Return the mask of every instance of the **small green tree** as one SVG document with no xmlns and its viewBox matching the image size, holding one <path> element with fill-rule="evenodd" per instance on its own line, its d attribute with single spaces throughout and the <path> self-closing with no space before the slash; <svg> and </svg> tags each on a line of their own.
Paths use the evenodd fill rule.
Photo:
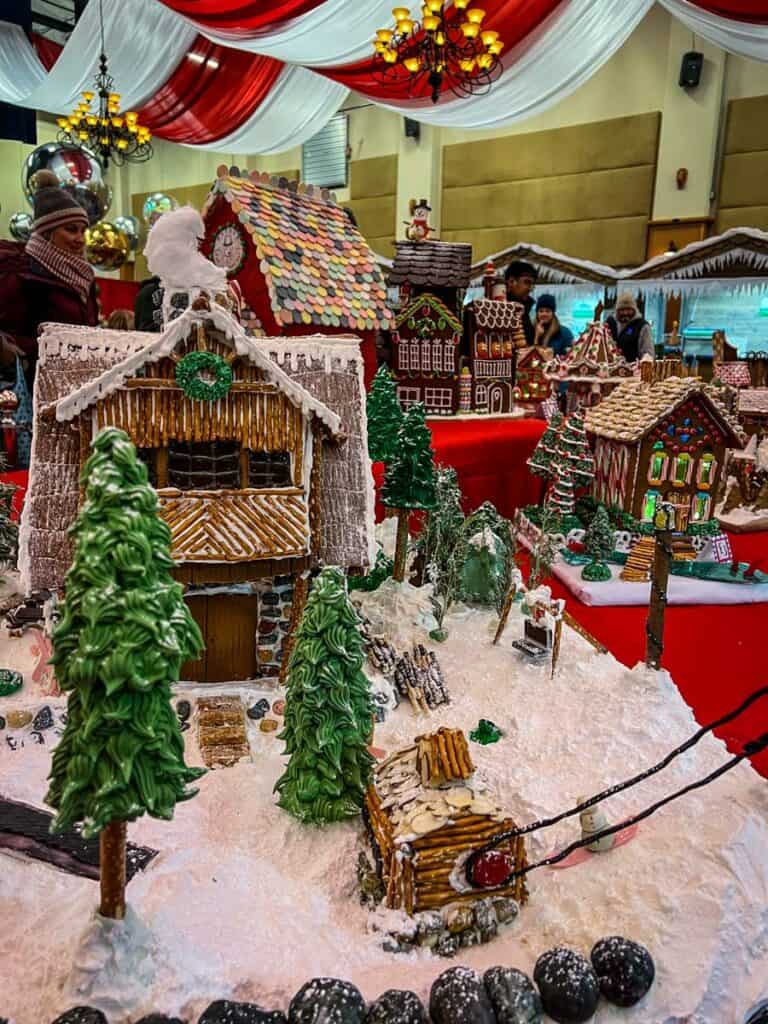
<svg viewBox="0 0 768 1024">
<path fill-rule="evenodd" d="M 392 373 L 386 365 L 382 365 L 374 376 L 367 398 L 366 407 L 369 456 L 372 462 L 389 462 L 395 451 L 398 432 L 403 421 L 403 413 L 397 398 L 396 387 Z"/>
<path fill-rule="evenodd" d="M 426 425 L 424 404 L 416 403 L 409 408 L 398 432 L 395 452 L 386 468 L 382 496 L 383 504 L 396 512 L 398 519 L 393 578 L 401 583 L 404 579 L 408 539 L 409 514 L 414 510 L 430 511 L 436 504 L 434 453 L 431 447 L 431 432 Z"/>
<path fill-rule="evenodd" d="M 568 466 L 575 488 L 588 487 L 594 477 L 594 459 L 587 439 L 583 415 L 579 410 L 575 410 L 563 424 L 557 439 L 554 463 L 558 468 Z"/>
<path fill-rule="evenodd" d="M 550 466 L 557 449 L 557 438 L 563 422 L 563 415 L 559 412 L 555 412 L 527 463 L 532 473 L 545 479 L 551 479 Z"/>
<path fill-rule="evenodd" d="M 323 570 L 313 583 L 296 636 L 288 668 L 284 730 L 281 734 L 289 760 L 285 771 L 276 784 L 280 806 L 302 822 L 322 824 L 341 820 L 359 813 L 371 775 L 373 760 L 367 749 L 372 737 L 374 708 L 367 679 L 362 671 L 364 657 L 359 618 L 349 600 L 343 572 L 334 566 Z"/>
<path fill-rule="evenodd" d="M 535 590 L 544 580 L 550 576 L 553 564 L 557 555 L 558 547 L 556 536 L 556 531 L 559 525 L 559 515 L 551 508 L 549 504 L 545 504 L 542 511 L 539 533 L 530 552 L 529 573 L 527 584 L 527 590 Z"/>
<path fill-rule="evenodd" d="M 433 639 L 443 640 L 447 634 L 443 627 L 444 617 L 456 597 L 464 558 L 465 539 L 463 534 L 464 516 L 461 505 L 461 495 L 456 470 L 450 467 L 438 467 L 436 474 L 436 504 L 429 514 L 426 525 L 419 538 L 418 547 L 424 561 L 426 579 L 433 584 L 433 595 L 431 601 L 438 628 L 431 635 Z"/>
<path fill-rule="evenodd" d="M 101 915 L 121 919 L 125 908 L 125 824 L 145 814 L 171 820 L 176 803 L 191 798 L 198 791 L 187 788 L 205 769 L 186 766 L 180 724 L 171 703 L 171 683 L 178 680 L 182 663 L 202 651 L 202 637 L 183 599 L 183 588 L 172 579 L 171 532 L 158 515 L 156 494 L 127 434 L 111 427 L 98 434 L 83 471 L 85 501 L 71 531 L 75 542 L 74 560 L 67 576 L 61 617 L 53 633 L 53 663 L 61 689 L 68 693 L 67 724 L 53 756 L 46 802 L 56 811 L 51 830 L 60 831 L 82 822 L 84 836 L 101 835 Z"/>
<path fill-rule="evenodd" d="M 599 504 L 585 534 L 584 541 L 585 550 L 592 560 L 582 569 L 582 577 L 589 581 L 605 581 L 611 579 L 611 570 L 605 561 L 613 554 L 614 546 L 614 531 L 609 519 L 606 508 Z"/>
</svg>

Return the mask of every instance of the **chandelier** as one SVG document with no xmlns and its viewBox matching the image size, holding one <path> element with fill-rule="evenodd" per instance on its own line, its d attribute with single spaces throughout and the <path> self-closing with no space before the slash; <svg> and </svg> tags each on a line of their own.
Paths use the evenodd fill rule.
<svg viewBox="0 0 768 1024">
<path fill-rule="evenodd" d="M 374 43 L 374 76 L 393 90 L 411 98 L 423 95 L 429 89 L 433 104 L 437 103 L 445 85 L 455 96 L 462 97 L 486 94 L 501 74 L 502 66 L 499 58 L 504 46 L 497 31 L 482 29 L 485 11 L 475 7 L 468 9 L 470 0 L 454 0 L 450 6 L 442 0 L 424 0 L 421 22 L 413 21 L 409 7 L 395 7 L 392 12 L 395 22 L 395 29 L 378 29 Z"/>
<path fill-rule="evenodd" d="M 108 71 L 108 59 L 105 52 L 102 4 L 100 0 L 99 13 L 101 28 L 101 50 L 98 74 L 95 79 L 96 92 L 82 91 L 82 100 L 68 117 L 57 117 L 57 124 L 59 128 L 58 141 L 91 150 L 98 155 L 103 167 L 107 168 L 110 160 L 119 166 L 127 162 L 142 162 L 150 159 L 153 154 L 150 130 L 139 124 L 137 112 L 120 112 L 120 94 L 114 91 L 114 82 Z M 92 109 L 93 100 L 97 100 L 97 107 Z"/>
</svg>

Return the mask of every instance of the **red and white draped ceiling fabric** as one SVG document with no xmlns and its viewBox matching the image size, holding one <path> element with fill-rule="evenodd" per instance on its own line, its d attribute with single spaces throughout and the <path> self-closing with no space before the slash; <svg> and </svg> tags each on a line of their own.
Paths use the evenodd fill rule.
<svg viewBox="0 0 768 1024">
<path fill-rule="evenodd" d="M 447 92 L 436 106 L 426 97 L 400 101 L 392 98 L 373 74 L 370 45 L 376 29 L 391 23 L 391 0 L 162 0 L 104 0 L 105 37 L 111 72 L 122 97 L 122 109 L 140 109 L 141 119 L 159 137 L 231 153 L 276 153 L 305 142 L 329 120 L 350 89 L 426 123 L 451 127 L 495 128 L 534 115 L 562 100 L 591 76 L 620 48 L 651 7 L 654 0 L 483 0 L 487 26 L 497 30 L 507 46 L 502 57 L 504 72 L 489 95 L 458 99 Z M 68 113 L 91 83 L 100 46 L 97 4 L 89 4 L 53 67 L 48 53 L 44 65 L 20 28 L 0 22 L 0 100 L 55 113 Z M 768 63 L 768 0 L 659 0 L 663 7 L 703 39 L 730 52 Z"/>
</svg>

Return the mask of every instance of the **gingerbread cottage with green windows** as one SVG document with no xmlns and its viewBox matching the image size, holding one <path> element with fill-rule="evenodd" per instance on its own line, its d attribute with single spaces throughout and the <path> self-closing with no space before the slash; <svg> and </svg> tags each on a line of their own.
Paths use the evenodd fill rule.
<svg viewBox="0 0 768 1024">
<path fill-rule="evenodd" d="M 182 668 L 183 679 L 210 683 L 278 676 L 286 658 L 292 627 L 301 611 L 310 572 L 323 563 L 359 570 L 370 565 L 373 536 L 373 484 L 365 439 L 363 364 L 357 337 L 252 338 L 228 312 L 214 303 L 208 311 L 186 310 L 159 335 L 47 324 L 41 337 L 35 394 L 31 471 L 21 530 L 19 561 L 25 593 L 62 592 L 72 555 L 71 527 L 82 499 L 78 480 L 93 437 L 103 426 L 117 426 L 130 436 L 158 494 L 160 515 L 170 528 L 176 575 L 207 646 L 201 659 Z"/>
<path fill-rule="evenodd" d="M 584 423 L 594 446 L 595 470 L 593 497 L 611 509 L 618 509 L 640 524 L 652 524 L 656 506 L 661 500 L 675 506 L 676 526 L 679 531 L 697 532 L 713 518 L 715 504 L 730 450 L 742 448 L 746 439 L 740 426 L 717 399 L 712 388 L 693 378 L 671 377 L 652 383 L 637 379 L 625 380 L 597 405 L 587 410 Z"/>
</svg>

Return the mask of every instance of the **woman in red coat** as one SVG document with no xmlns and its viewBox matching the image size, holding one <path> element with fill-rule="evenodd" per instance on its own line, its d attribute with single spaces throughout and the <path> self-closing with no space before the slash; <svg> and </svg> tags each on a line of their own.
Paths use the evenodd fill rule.
<svg viewBox="0 0 768 1024">
<path fill-rule="evenodd" d="M 84 258 L 85 232 L 89 223 L 84 209 L 60 187 L 54 174 L 42 170 L 38 175 L 38 188 L 34 196 L 34 218 L 32 234 L 26 245 L 4 243 L 0 255 L 0 360 L 6 365 L 14 360 L 17 352 L 22 355 L 30 384 L 33 377 L 38 348 L 38 332 L 41 324 L 48 322 L 95 326 L 99 323 L 94 271 Z"/>
</svg>

